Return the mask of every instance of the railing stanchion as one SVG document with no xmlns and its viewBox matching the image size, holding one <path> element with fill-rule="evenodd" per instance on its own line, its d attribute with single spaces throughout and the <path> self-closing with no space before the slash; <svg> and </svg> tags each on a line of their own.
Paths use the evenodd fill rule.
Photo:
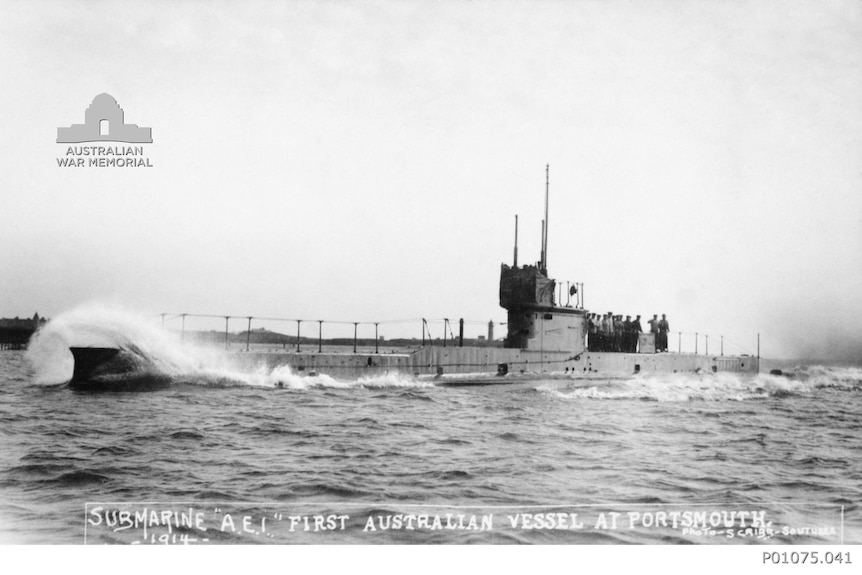
<svg viewBox="0 0 862 575">
<path fill-rule="evenodd" d="M 354 321 L 354 339 L 353 354 L 357 353 L 357 337 L 358 323 Z"/>
<path fill-rule="evenodd" d="M 378 324 L 379 323 L 375 322 L 375 354 L 379 354 L 379 343 L 378 328 Z"/>
<path fill-rule="evenodd" d="M 247 339 L 247 346 L 246 351 L 248 352 L 250 348 L 250 337 L 252 318 L 250 315 L 248 318 Z"/>
</svg>

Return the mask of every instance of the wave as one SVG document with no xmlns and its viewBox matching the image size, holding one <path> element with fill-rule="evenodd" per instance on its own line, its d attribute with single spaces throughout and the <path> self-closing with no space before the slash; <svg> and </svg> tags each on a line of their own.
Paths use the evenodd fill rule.
<svg viewBox="0 0 862 575">
<path fill-rule="evenodd" d="M 856 367 L 813 365 L 809 366 L 797 366 L 785 373 L 790 379 L 810 384 L 817 388 L 830 387 L 844 389 L 858 390 L 862 389 L 862 369 Z"/>
<path fill-rule="evenodd" d="M 812 395 L 823 389 L 854 392 L 862 391 L 862 369 L 856 368 L 822 366 L 797 367 L 783 375 L 760 374 L 756 375 L 731 373 L 647 374 L 610 382 L 603 382 L 598 385 L 563 390 L 540 386 L 538 391 L 564 399 L 636 400 L 666 402 L 711 401 L 746 401 L 763 399 Z"/>
<path fill-rule="evenodd" d="M 35 379 L 39 384 L 67 382 L 71 377 L 74 365 L 69 347 L 114 347 L 129 350 L 145 359 L 160 373 L 173 376 L 206 371 L 205 366 L 214 362 L 216 358 L 210 351 L 191 345 L 183 345 L 175 335 L 158 327 L 154 322 L 143 316 L 121 308 L 96 304 L 86 304 L 57 316 L 39 329 L 30 340 L 26 356 L 35 371 Z"/>
<path fill-rule="evenodd" d="M 116 347 L 136 356 L 141 364 L 148 366 L 148 374 L 168 377 L 173 385 L 186 385 L 206 387 L 228 387 L 245 386 L 299 390 L 321 387 L 326 388 L 401 388 L 434 387 L 431 382 L 422 382 L 411 376 L 401 373 L 386 373 L 344 381 L 322 374 L 299 374 L 287 366 L 249 368 L 239 364 L 240 356 L 182 340 L 174 333 L 162 329 L 151 319 L 132 311 L 113 306 L 87 304 L 57 316 L 37 331 L 31 339 L 26 356 L 35 372 L 34 380 L 40 385 L 54 385 L 69 382 L 75 365 L 69 347 Z"/>
<path fill-rule="evenodd" d="M 78 487 L 83 485 L 96 483 L 101 484 L 110 481 L 109 477 L 95 472 L 84 470 L 76 470 L 61 475 L 57 477 L 52 478 L 47 481 L 61 485 L 66 486 Z"/>
</svg>

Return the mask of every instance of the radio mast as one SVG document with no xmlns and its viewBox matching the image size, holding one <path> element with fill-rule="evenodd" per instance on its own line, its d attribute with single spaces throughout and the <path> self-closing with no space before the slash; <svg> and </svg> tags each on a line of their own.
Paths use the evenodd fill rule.
<svg viewBox="0 0 862 575">
<path fill-rule="evenodd" d="M 549 164 L 546 164 L 546 183 L 545 206 L 545 215 L 543 228 L 542 249 L 542 272 L 547 276 L 547 250 L 549 222 L 548 218 L 549 216 Z"/>
</svg>

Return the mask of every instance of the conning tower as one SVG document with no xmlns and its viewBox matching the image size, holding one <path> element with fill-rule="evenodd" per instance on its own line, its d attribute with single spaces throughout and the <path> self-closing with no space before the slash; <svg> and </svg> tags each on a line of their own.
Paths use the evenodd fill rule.
<svg viewBox="0 0 862 575">
<path fill-rule="evenodd" d="M 541 260 L 535 265 L 517 266 L 517 219 L 516 215 L 514 260 L 513 265 L 502 264 L 500 283 L 500 305 L 508 311 L 507 332 L 504 347 L 533 351 L 558 351 L 579 354 L 585 350 L 586 318 L 585 310 L 562 305 L 555 301 L 557 282 L 548 277 L 547 266 L 549 165 L 546 168 L 545 219 L 542 226 Z"/>
</svg>

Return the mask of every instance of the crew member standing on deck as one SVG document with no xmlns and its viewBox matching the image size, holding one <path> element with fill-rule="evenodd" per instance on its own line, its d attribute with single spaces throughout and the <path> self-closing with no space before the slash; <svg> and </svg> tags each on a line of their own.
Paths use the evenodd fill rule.
<svg viewBox="0 0 862 575">
<path fill-rule="evenodd" d="M 614 338 L 615 344 L 615 352 L 621 352 L 624 350 L 623 345 L 623 326 L 622 315 L 616 315 L 615 318 L 615 334 Z"/>
<path fill-rule="evenodd" d="M 613 328 L 612 313 L 608 312 L 604 317 L 602 321 L 602 340 L 601 351 L 605 352 L 610 351 L 610 343 L 612 339 Z"/>
<path fill-rule="evenodd" d="M 668 341 L 669 323 L 666 318 L 666 314 L 662 314 L 662 318 L 658 325 L 661 343 L 659 351 L 667 352 L 668 348 L 667 341 Z"/>
<path fill-rule="evenodd" d="M 595 314 L 596 334 L 596 340 L 595 342 L 594 351 L 602 351 L 602 349 L 604 338 L 604 317 L 600 314 Z"/>
<path fill-rule="evenodd" d="M 633 329 L 630 315 L 627 315 L 625 320 L 623 323 L 623 350 L 627 353 L 633 352 L 632 339 L 633 341 Z"/>
<path fill-rule="evenodd" d="M 610 331 L 608 341 L 608 347 L 607 351 L 612 352 L 616 352 L 616 330 L 617 328 L 616 315 L 611 314 L 609 318 Z"/>
<path fill-rule="evenodd" d="M 653 334 L 654 342 L 654 349 L 657 353 L 659 350 L 659 331 L 658 327 L 659 321 L 657 318 L 657 314 L 654 314 L 653 318 L 648 321 L 650 328 L 650 333 Z"/>
<path fill-rule="evenodd" d="M 633 352 L 637 352 L 637 347 L 639 343 L 639 336 L 643 331 L 640 321 L 641 316 L 637 315 L 635 320 L 632 323 L 633 336 L 634 340 L 633 347 Z"/>
</svg>

